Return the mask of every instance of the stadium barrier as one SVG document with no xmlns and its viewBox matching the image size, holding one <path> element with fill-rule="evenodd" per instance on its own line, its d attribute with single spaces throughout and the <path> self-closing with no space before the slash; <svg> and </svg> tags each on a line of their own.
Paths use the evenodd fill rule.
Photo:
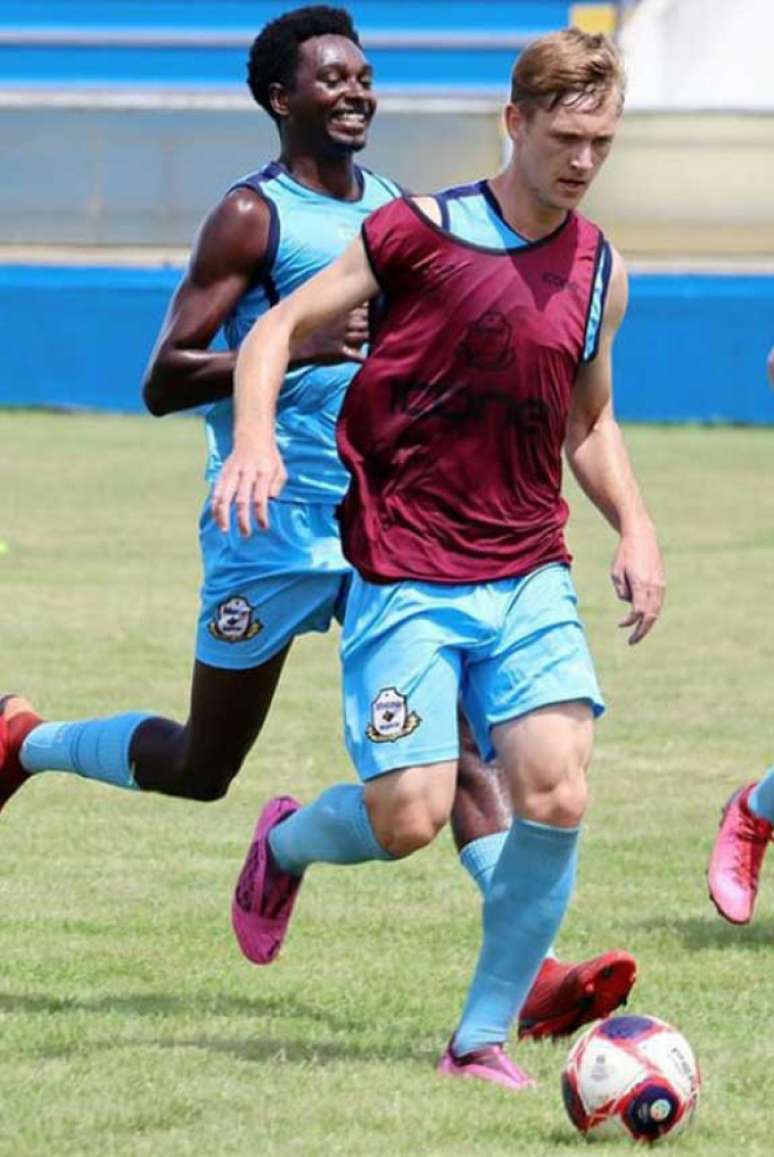
<svg viewBox="0 0 774 1157">
<path fill-rule="evenodd" d="M 651 422 L 724 422 L 774 424 L 774 396 L 766 386 L 765 362 L 772 335 L 770 322 L 774 312 L 774 275 L 634 272 L 632 276 L 630 312 L 616 346 L 616 398 L 618 415 L 624 420 Z M 0 310 L 5 319 L 6 338 L 0 380 L 0 405 L 103 409 L 128 412 L 141 410 L 140 385 L 144 367 L 169 297 L 180 275 L 180 268 L 63 267 L 18 265 L 0 267 Z"/>
</svg>

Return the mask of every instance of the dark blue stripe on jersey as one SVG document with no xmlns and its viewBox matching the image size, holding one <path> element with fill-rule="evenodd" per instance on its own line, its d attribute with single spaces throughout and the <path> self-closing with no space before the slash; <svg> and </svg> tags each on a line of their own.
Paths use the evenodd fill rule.
<svg viewBox="0 0 774 1157">
<path fill-rule="evenodd" d="M 435 198 L 440 211 L 441 221 L 441 226 L 445 231 L 450 231 L 450 217 L 448 205 L 448 198 L 446 193 L 441 193 Z"/>
<path fill-rule="evenodd" d="M 269 228 L 266 249 L 263 261 L 256 269 L 249 288 L 254 288 L 258 285 L 263 285 L 270 306 L 277 304 L 280 299 L 277 288 L 272 276 L 272 271 L 280 242 L 280 225 L 277 207 L 273 200 L 265 195 L 262 185 L 281 174 L 283 170 L 277 162 L 272 162 L 261 171 L 244 177 L 230 187 L 229 192 L 242 187 L 248 187 L 259 196 L 268 209 L 269 215 Z"/>
<path fill-rule="evenodd" d="M 610 244 L 603 239 L 602 267 L 601 271 L 602 285 L 600 308 L 600 319 L 589 360 L 593 360 L 597 356 L 609 287 L 612 270 L 612 252 Z"/>
<path fill-rule="evenodd" d="M 600 306 L 600 315 L 590 352 L 586 356 L 584 340 L 584 349 L 581 355 L 581 363 L 591 362 L 597 356 L 602 326 L 602 319 L 610 273 L 610 269 L 605 270 L 604 261 L 611 267 L 610 248 L 603 235 L 600 231 L 591 283 L 591 288 L 584 327 L 584 334 L 587 338 L 589 325 L 593 307 L 598 274 L 601 272 L 603 280 L 602 287 L 602 296 Z"/>
</svg>

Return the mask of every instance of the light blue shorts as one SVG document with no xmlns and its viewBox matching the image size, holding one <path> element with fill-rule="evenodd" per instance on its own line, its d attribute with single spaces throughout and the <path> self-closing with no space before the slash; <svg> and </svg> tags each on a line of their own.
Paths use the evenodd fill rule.
<svg viewBox="0 0 774 1157">
<path fill-rule="evenodd" d="M 493 758 L 490 728 L 544 706 L 570 701 L 586 701 L 597 716 L 605 709 L 577 609 L 577 597 L 568 567 L 552 563 L 522 578 L 470 585 L 447 585 L 413 582 L 375 585 L 353 575 L 342 635 L 342 653 L 345 735 L 348 751 L 363 781 L 396 769 L 458 758 L 459 750 L 457 719 L 458 700 L 470 723 L 483 758 Z"/>
<path fill-rule="evenodd" d="M 203 576 L 196 644 L 196 659 L 217 668 L 248 669 L 268 661 L 296 636 L 310 631 L 327 632 L 334 617 L 341 621 L 352 571 L 341 552 L 339 528 L 332 505 L 271 502 L 269 530 L 256 529 L 248 539 L 241 537 L 233 521 L 229 534 L 221 532 L 211 517 L 209 498 L 204 506 L 199 523 Z"/>
</svg>

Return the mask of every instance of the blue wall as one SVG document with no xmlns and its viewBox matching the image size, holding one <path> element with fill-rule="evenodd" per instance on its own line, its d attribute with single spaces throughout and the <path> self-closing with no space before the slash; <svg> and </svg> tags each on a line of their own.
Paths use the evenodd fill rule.
<svg viewBox="0 0 774 1157">
<path fill-rule="evenodd" d="M 700 421 L 774 424 L 774 397 L 765 384 L 765 359 L 773 338 L 774 277 L 691 274 L 634 274 L 631 279 L 630 309 L 616 346 L 616 405 L 621 419 L 639 421 Z M 181 273 L 176 269 L 72 268 L 0 266 L 0 314 L 4 321 L 4 347 L 0 373 L 0 405 L 82 406 L 125 411 L 141 409 L 139 387 L 143 370 L 171 292 Z"/>
</svg>

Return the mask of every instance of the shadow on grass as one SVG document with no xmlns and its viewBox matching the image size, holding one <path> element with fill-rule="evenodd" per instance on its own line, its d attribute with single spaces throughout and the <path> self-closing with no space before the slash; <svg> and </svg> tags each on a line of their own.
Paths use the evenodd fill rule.
<svg viewBox="0 0 774 1157">
<path fill-rule="evenodd" d="M 714 950 L 720 948 L 748 949 L 754 951 L 769 951 L 774 944 L 774 924 L 764 919 L 749 926 L 733 926 L 711 912 L 704 917 L 673 918 L 669 917 L 638 921 L 636 925 L 638 932 L 668 933 L 693 950 Z"/>
<path fill-rule="evenodd" d="M 402 1037 L 389 1044 L 357 1043 L 369 1026 L 308 1004 L 280 999 L 253 999 L 223 995 L 198 999 L 161 994 L 106 995 L 91 999 L 0 993 L 0 1013 L 39 1014 L 45 1016 L 83 1012 L 99 1015 L 118 1013 L 129 1017 L 188 1016 L 193 1012 L 200 1016 L 247 1016 L 255 1025 L 255 1039 L 246 1040 L 224 1036 L 164 1037 L 140 1040 L 134 1038 L 123 1040 L 111 1029 L 111 1042 L 81 1042 L 47 1047 L 44 1054 L 61 1056 L 106 1048 L 162 1047 L 170 1049 L 193 1048 L 228 1055 L 247 1062 L 280 1061 L 309 1064 L 326 1064 L 341 1060 L 382 1061 L 416 1060 L 432 1064 L 439 1058 L 439 1048 L 408 1042 Z M 343 1041 L 311 1042 L 261 1038 L 261 1019 L 307 1022 L 322 1026 L 331 1033 L 347 1035 Z"/>
</svg>

